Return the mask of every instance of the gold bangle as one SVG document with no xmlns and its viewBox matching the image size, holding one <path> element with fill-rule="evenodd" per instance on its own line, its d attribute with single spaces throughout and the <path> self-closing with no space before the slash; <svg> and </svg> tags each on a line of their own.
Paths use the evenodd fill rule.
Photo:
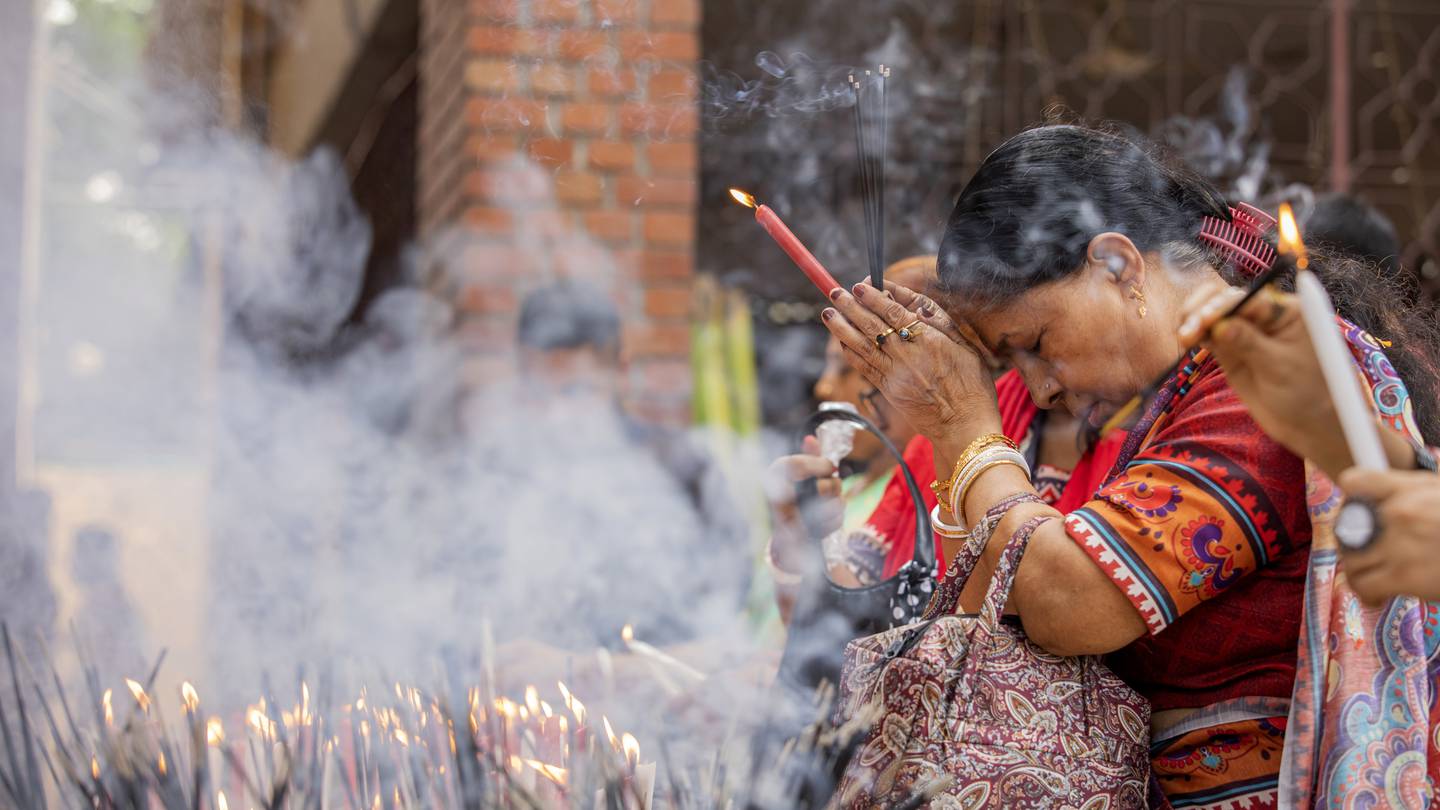
<svg viewBox="0 0 1440 810">
<path fill-rule="evenodd" d="M 996 433 L 982 435 L 974 440 L 961 454 L 952 470 L 951 476 L 943 482 L 935 482 L 931 485 L 937 496 L 943 491 L 948 492 L 957 481 L 964 468 L 981 452 L 992 445 L 1002 444 L 1012 449 L 1018 449 L 1013 441 L 1002 434 Z"/>
</svg>

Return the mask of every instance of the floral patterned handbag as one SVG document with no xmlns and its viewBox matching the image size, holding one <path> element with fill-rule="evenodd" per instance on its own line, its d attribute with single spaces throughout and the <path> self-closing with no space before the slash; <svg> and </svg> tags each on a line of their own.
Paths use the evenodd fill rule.
<svg viewBox="0 0 1440 810">
<path fill-rule="evenodd" d="M 840 719 L 869 724 L 869 735 L 849 763 L 829 806 L 840 808 L 919 806 L 924 798 L 940 808 L 1073 808 L 1089 810 L 1145 807 L 1149 768 L 1149 704 L 1094 657 L 1055 657 L 1029 641 L 1017 623 L 1001 619 L 1022 554 L 1035 528 L 1052 517 L 1040 516 L 1030 520 L 1009 540 L 989 587 L 980 617 L 954 615 L 960 594 L 990 535 L 980 529 L 956 558 L 922 622 L 853 641 L 848 645 L 839 705 Z M 1000 519 L 993 512 L 987 518 L 990 530 Z"/>
</svg>

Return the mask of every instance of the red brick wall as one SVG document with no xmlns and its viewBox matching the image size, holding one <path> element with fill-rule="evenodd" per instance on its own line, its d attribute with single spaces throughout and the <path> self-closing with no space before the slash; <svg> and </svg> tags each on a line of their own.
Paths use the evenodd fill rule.
<svg viewBox="0 0 1440 810">
<path fill-rule="evenodd" d="M 689 395 L 688 334 L 697 188 L 699 0 L 422 0 L 419 201 L 420 230 L 451 265 L 444 274 L 475 338 L 477 369 L 489 369 L 494 347 L 508 341 L 518 300 L 535 284 L 566 275 L 595 276 L 613 290 L 626 324 L 625 348 L 632 366 L 633 406 L 642 417 L 670 420 L 685 418 Z"/>
</svg>

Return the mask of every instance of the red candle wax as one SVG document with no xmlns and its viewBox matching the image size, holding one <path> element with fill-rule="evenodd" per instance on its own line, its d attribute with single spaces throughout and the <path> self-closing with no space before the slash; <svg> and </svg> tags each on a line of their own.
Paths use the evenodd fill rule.
<svg viewBox="0 0 1440 810">
<path fill-rule="evenodd" d="M 828 300 L 831 292 L 840 285 L 826 269 L 785 224 L 773 210 L 762 204 L 755 207 L 755 218 L 799 268 Z"/>
</svg>

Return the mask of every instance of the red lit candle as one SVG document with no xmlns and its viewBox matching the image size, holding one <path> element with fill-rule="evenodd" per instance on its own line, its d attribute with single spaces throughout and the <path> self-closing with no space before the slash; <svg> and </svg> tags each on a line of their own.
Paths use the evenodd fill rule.
<svg viewBox="0 0 1440 810">
<path fill-rule="evenodd" d="M 785 224 L 773 210 L 764 205 L 757 205 L 755 198 L 751 195 L 738 189 L 731 188 L 729 193 L 737 201 L 755 210 L 755 218 L 822 294 L 829 298 L 831 292 L 840 285 L 826 269 Z"/>
</svg>

